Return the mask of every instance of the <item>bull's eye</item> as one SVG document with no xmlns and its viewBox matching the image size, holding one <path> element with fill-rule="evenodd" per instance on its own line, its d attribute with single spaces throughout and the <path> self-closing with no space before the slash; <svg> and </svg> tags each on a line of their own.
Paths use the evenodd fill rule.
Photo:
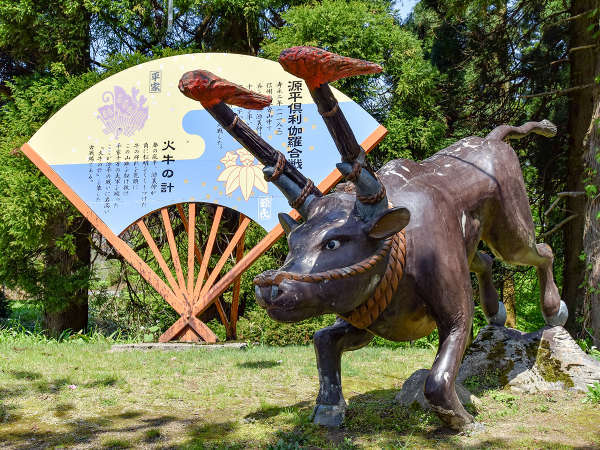
<svg viewBox="0 0 600 450">
<path fill-rule="evenodd" d="M 341 243 L 337 240 L 331 240 L 327 242 L 325 246 L 328 250 L 334 250 L 340 247 Z"/>
</svg>

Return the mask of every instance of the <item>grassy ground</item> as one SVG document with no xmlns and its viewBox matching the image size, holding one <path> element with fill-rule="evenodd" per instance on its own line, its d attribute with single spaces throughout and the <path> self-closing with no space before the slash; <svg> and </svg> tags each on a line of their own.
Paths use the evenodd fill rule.
<svg viewBox="0 0 600 450">
<path fill-rule="evenodd" d="M 581 402 L 586 395 L 578 393 L 557 393 L 522 396 L 496 390 L 480 391 L 482 401 L 477 418 L 486 425 L 485 431 L 470 435 L 448 433 L 435 416 L 417 409 L 406 410 L 394 404 L 394 397 L 404 380 L 416 369 L 430 366 L 435 352 L 429 350 L 369 348 L 345 354 L 343 362 L 344 391 L 349 407 L 345 428 L 337 431 L 328 431 L 311 424 L 309 419 L 318 387 L 318 380 L 313 350 L 309 347 L 253 347 L 246 350 L 198 350 L 179 352 L 148 352 L 110 353 L 110 342 L 41 342 L 31 337 L 19 336 L 0 340 L 0 448 L 266 448 L 332 447 L 341 448 L 469 448 L 512 447 L 517 448 L 600 447 L 600 405 Z"/>
</svg>

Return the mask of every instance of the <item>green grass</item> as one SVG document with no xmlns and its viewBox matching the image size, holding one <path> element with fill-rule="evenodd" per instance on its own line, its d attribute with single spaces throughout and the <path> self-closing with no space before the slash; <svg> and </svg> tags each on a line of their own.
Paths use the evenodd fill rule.
<svg viewBox="0 0 600 450">
<path fill-rule="evenodd" d="M 566 445 L 592 446 L 599 438 L 600 409 L 594 404 L 582 403 L 585 394 L 561 393 L 527 396 L 496 390 L 484 391 L 477 418 L 486 423 L 486 431 L 472 436 L 452 434 L 444 430 L 436 416 L 416 408 L 401 408 L 393 401 L 404 380 L 416 369 L 430 366 L 435 352 L 429 349 L 396 349 L 370 347 L 345 354 L 343 360 L 344 393 L 349 405 L 344 429 L 331 431 L 312 425 L 310 417 L 318 388 L 318 379 L 313 348 L 306 346 L 276 347 L 252 346 L 246 350 L 194 350 L 179 352 L 140 352 L 110 353 L 111 340 L 97 336 L 86 339 L 76 336 L 59 342 L 28 334 L 2 332 L 0 336 L 0 441 L 9 448 L 34 448 L 60 446 L 71 448 L 262 448 L 284 449 L 312 447 L 325 448 L 437 448 L 515 446 L 539 448 Z"/>
</svg>

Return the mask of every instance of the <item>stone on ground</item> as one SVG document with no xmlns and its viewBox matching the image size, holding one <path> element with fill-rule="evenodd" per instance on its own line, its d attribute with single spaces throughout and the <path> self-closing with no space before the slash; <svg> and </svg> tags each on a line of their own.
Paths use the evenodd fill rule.
<svg viewBox="0 0 600 450">
<path fill-rule="evenodd" d="M 402 405 L 408 407 L 417 402 L 423 409 L 427 410 L 431 409 L 424 395 L 424 385 L 427 377 L 430 371 L 427 369 L 420 369 L 413 373 L 404 383 L 401 390 L 396 396 L 396 401 Z M 480 400 L 463 386 L 457 382 L 456 387 L 456 391 L 459 399 L 463 405 L 471 404 L 475 406 L 479 405 Z"/>
<path fill-rule="evenodd" d="M 246 349 L 248 345 L 247 343 L 240 342 L 217 344 L 187 343 L 181 342 L 158 343 L 153 342 L 150 343 L 115 344 L 111 347 L 110 352 L 139 351 L 151 351 L 155 350 L 164 351 L 206 350 L 231 349 Z"/>
<path fill-rule="evenodd" d="M 493 381 L 497 384 L 494 388 L 507 388 L 517 392 L 532 393 L 545 391 L 574 389 L 587 392 L 587 387 L 600 379 L 600 362 L 588 356 L 577 344 L 566 330 L 562 326 L 546 327 L 533 333 L 526 333 L 513 329 L 489 324 L 481 330 L 476 338 L 467 350 L 456 380 L 456 392 L 463 405 L 470 404 L 477 406 L 480 400 L 468 391 L 463 384 L 468 381 L 478 380 Z M 396 400 L 404 406 L 410 406 L 416 402 L 424 409 L 430 409 L 423 393 L 423 388 L 429 370 L 421 369 L 411 375 L 397 395 Z"/>
<path fill-rule="evenodd" d="M 470 377 L 495 375 L 498 379 L 500 388 L 507 387 L 516 392 L 533 393 L 544 391 L 574 389 L 587 392 L 587 387 L 600 379 L 600 362 L 588 356 L 577 344 L 567 331 L 562 326 L 546 327 L 533 333 L 526 333 L 510 328 L 488 325 L 482 329 L 467 351 L 457 377 L 457 382 L 463 382 Z"/>
</svg>

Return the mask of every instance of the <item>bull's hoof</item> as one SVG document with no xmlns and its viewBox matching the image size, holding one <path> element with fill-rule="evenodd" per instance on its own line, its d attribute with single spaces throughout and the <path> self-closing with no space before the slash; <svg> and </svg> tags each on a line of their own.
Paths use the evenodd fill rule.
<svg viewBox="0 0 600 450">
<path fill-rule="evenodd" d="M 474 418 L 470 414 L 465 411 L 459 411 L 449 410 L 442 407 L 430 404 L 431 408 L 445 424 L 449 428 L 456 431 L 462 431 L 470 424 L 474 423 Z"/>
<path fill-rule="evenodd" d="M 331 405 L 317 404 L 313 411 L 312 421 L 316 424 L 328 427 L 340 427 L 342 424 L 345 416 L 346 404 Z"/>
<path fill-rule="evenodd" d="M 504 302 L 497 302 L 499 303 L 499 307 L 498 311 L 495 315 L 488 318 L 487 319 L 487 320 L 490 325 L 503 326 L 505 325 L 507 317 L 507 314 L 506 309 L 503 303 Z"/>
<path fill-rule="evenodd" d="M 554 316 L 548 317 L 544 316 L 544 319 L 547 325 L 552 327 L 557 326 L 563 326 L 566 324 L 568 317 L 568 309 L 564 301 L 561 300 L 559 310 Z"/>
</svg>

